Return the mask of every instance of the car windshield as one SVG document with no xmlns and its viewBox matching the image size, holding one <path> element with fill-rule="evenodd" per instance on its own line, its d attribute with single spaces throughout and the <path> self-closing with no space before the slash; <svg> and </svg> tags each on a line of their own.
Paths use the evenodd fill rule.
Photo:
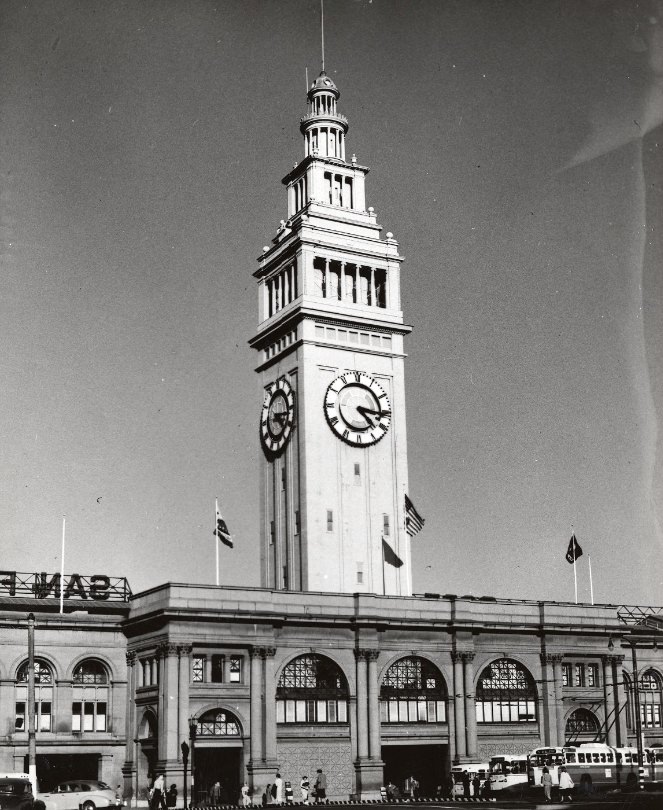
<svg viewBox="0 0 663 810">
<path fill-rule="evenodd" d="M 17 781 L 0 781 L 0 794 L 5 795 L 23 795 L 31 790 L 29 782 Z"/>
<path fill-rule="evenodd" d="M 93 789 L 110 790 L 112 789 L 109 785 L 103 782 L 100 781 L 96 783 L 96 787 Z"/>
</svg>

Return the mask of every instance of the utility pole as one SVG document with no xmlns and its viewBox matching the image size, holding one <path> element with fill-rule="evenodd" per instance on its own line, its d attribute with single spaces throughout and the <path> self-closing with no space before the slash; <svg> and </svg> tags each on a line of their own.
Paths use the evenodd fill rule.
<svg viewBox="0 0 663 810">
<path fill-rule="evenodd" d="M 635 642 L 631 639 L 630 641 L 632 656 L 634 702 L 636 735 L 638 764 L 638 785 L 640 790 L 644 790 L 644 758 L 641 715 L 640 709 L 639 676 L 637 663 L 636 646 Z"/>
<path fill-rule="evenodd" d="M 28 773 L 33 787 L 33 791 L 36 791 L 36 747 L 35 724 L 35 666 L 34 643 L 35 618 L 33 613 L 29 613 L 27 618 L 28 624 L 28 691 L 26 712 L 28 721 Z"/>
</svg>

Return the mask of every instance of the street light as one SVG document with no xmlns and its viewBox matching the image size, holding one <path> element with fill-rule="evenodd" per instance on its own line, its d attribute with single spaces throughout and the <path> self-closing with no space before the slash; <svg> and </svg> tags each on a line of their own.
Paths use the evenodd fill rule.
<svg viewBox="0 0 663 810">
<path fill-rule="evenodd" d="M 183 761 L 183 804 L 184 810 L 187 808 L 187 774 L 188 760 L 190 748 L 186 741 L 181 742 L 182 757 Z"/>
</svg>

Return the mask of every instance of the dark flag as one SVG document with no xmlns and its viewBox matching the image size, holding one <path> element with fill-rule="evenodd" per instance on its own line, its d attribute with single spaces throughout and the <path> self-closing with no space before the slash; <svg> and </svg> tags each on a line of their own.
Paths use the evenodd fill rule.
<svg viewBox="0 0 663 810">
<path fill-rule="evenodd" d="M 413 537 L 423 528 L 425 521 L 419 514 L 406 493 L 405 496 L 405 526 L 407 534 L 411 537 Z"/>
<path fill-rule="evenodd" d="M 569 542 L 568 548 L 566 554 L 566 560 L 572 565 L 583 553 L 583 552 L 577 541 L 576 537 L 574 532 Z"/>
<path fill-rule="evenodd" d="M 216 509 L 216 527 L 213 533 L 220 541 L 231 548 L 233 548 L 233 541 L 228 529 L 227 525 L 218 508 L 218 503 Z"/>
<path fill-rule="evenodd" d="M 403 562 L 397 555 L 391 547 L 385 540 L 383 536 L 382 541 L 383 553 L 383 557 L 384 561 L 394 567 L 399 568 L 403 565 Z"/>
</svg>

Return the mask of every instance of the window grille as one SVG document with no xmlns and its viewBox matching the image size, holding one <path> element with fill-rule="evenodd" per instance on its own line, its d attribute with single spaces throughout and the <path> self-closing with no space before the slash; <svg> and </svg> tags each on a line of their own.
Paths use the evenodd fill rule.
<svg viewBox="0 0 663 810">
<path fill-rule="evenodd" d="M 239 723 L 236 717 L 229 712 L 221 710 L 211 710 L 202 715 L 197 724 L 197 735 L 201 737 L 218 737 L 241 736 Z"/>
<path fill-rule="evenodd" d="M 407 657 L 397 661 L 387 670 L 380 690 L 381 712 L 382 723 L 401 723 L 446 722 L 446 702 L 447 696 L 446 685 L 439 670 L 428 660 L 416 657 Z"/>
<path fill-rule="evenodd" d="M 312 654 L 298 657 L 284 667 L 277 688 L 277 723 L 346 723 L 348 690 L 346 680 L 338 666 L 328 658 Z"/>
<path fill-rule="evenodd" d="M 536 722 L 536 689 L 531 675 L 518 663 L 510 659 L 501 659 L 494 662 L 484 669 L 479 679 L 476 694 L 477 721 L 481 723 Z"/>
</svg>

